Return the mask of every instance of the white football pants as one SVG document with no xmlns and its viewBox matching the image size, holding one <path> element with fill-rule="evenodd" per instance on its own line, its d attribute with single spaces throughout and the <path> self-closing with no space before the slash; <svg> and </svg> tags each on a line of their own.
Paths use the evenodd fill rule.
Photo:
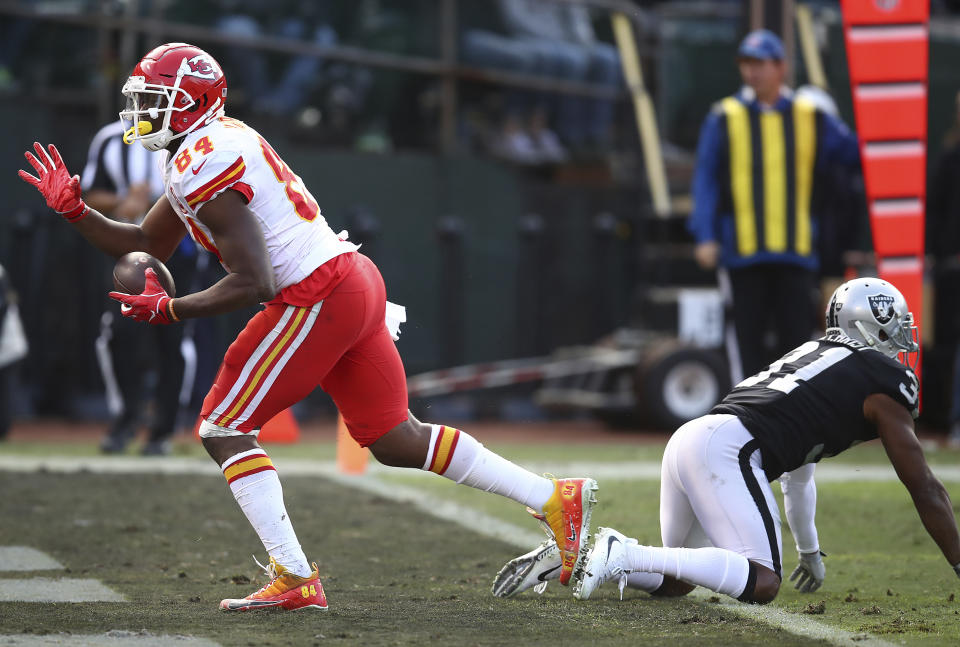
<svg viewBox="0 0 960 647">
<path fill-rule="evenodd" d="M 686 423 L 673 434 L 665 448 L 661 473 L 660 521 L 663 546 L 696 548 L 710 545 L 730 550 L 771 569 L 781 576 L 781 520 L 778 505 L 762 468 L 759 444 L 736 416 L 726 414 L 715 414 L 701 417 Z"/>
</svg>

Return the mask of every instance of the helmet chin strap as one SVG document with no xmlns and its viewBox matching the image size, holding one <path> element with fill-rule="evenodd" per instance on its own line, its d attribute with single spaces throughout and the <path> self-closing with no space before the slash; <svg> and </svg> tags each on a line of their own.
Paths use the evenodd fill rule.
<svg viewBox="0 0 960 647">
<path fill-rule="evenodd" d="M 222 110 L 222 103 L 219 99 L 213 106 L 207 110 L 203 116 L 182 132 L 174 133 L 167 126 L 170 119 L 170 112 L 166 113 L 164 128 L 153 136 L 147 137 L 140 137 L 139 140 L 144 147 L 154 152 L 164 149 L 173 141 L 185 136 L 208 122 L 213 117 Z"/>
<path fill-rule="evenodd" d="M 155 152 L 164 149 L 174 137 L 171 137 L 172 133 L 169 129 L 164 129 L 145 137 L 140 137 L 139 140 L 142 146 L 148 150 Z"/>
<path fill-rule="evenodd" d="M 876 336 L 869 333 L 860 321 L 853 321 L 854 325 L 861 335 L 865 343 L 869 346 L 883 352 L 879 346 L 879 341 Z"/>
</svg>

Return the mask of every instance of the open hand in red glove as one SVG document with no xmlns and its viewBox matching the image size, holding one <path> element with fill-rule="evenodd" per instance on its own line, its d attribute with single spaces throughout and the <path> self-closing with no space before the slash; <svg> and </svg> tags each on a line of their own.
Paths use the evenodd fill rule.
<svg viewBox="0 0 960 647">
<path fill-rule="evenodd" d="M 80 179 L 78 175 L 70 175 L 57 149 L 53 144 L 48 145 L 49 155 L 39 143 L 35 141 L 34 146 L 37 156 L 28 151 L 24 153 L 27 160 L 35 170 L 39 177 L 34 176 L 23 170 L 19 170 L 18 174 L 23 180 L 36 187 L 46 200 L 46 204 L 70 222 L 76 222 L 86 216 L 89 209 L 81 198 Z"/>
<path fill-rule="evenodd" d="M 145 273 L 145 286 L 143 292 L 138 295 L 132 295 L 113 291 L 109 293 L 109 297 L 121 303 L 121 314 L 137 321 L 143 321 L 153 324 L 169 324 L 179 320 L 173 310 L 172 299 L 166 292 L 160 283 L 155 272 L 152 268 L 146 268 Z"/>
</svg>

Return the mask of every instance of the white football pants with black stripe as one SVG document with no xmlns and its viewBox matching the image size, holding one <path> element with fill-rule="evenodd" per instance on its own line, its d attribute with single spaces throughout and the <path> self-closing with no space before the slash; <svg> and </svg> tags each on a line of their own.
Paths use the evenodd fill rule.
<svg viewBox="0 0 960 647">
<path fill-rule="evenodd" d="M 778 505 L 762 468 L 759 444 L 735 415 L 715 414 L 701 417 L 686 423 L 675 432 L 666 446 L 662 463 L 660 513 L 663 546 L 694 548 L 712 546 L 733 551 L 754 562 L 768 567 L 781 577 L 781 519 Z"/>
</svg>

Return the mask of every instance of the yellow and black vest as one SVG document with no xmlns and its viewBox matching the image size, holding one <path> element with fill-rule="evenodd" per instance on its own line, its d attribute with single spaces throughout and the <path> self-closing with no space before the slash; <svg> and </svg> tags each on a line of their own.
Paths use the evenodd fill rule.
<svg viewBox="0 0 960 647">
<path fill-rule="evenodd" d="M 726 162 L 728 194 L 722 200 L 721 211 L 733 214 L 735 235 L 734 248 L 740 257 L 775 255 L 806 257 L 815 254 L 811 210 L 820 123 L 815 105 L 804 99 L 781 98 L 773 108 L 760 107 L 756 102 L 746 104 L 734 95 L 721 100 L 715 107 L 726 126 L 720 130 L 726 135 L 728 155 Z"/>
</svg>

